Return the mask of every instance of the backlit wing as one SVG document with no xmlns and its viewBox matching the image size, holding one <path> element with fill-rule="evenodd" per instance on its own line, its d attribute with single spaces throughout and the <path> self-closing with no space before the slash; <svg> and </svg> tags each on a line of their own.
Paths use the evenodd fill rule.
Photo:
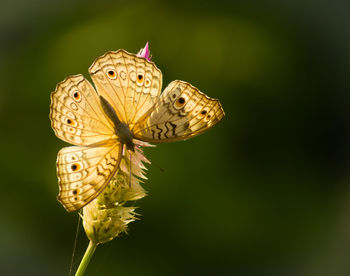
<svg viewBox="0 0 350 276">
<path fill-rule="evenodd" d="M 224 117 L 224 112 L 219 101 L 209 97 L 187 82 L 177 80 L 170 83 L 160 97 L 155 106 L 139 119 L 132 130 L 136 139 L 148 142 L 166 142 L 184 140 L 197 135 L 209 129 L 219 122 Z"/>
<path fill-rule="evenodd" d="M 106 116 L 101 107 L 99 98 L 93 86 L 81 75 L 77 75 L 68 77 L 57 85 L 55 91 L 51 93 L 50 118 L 52 127 L 57 137 L 69 143 L 76 145 L 88 145 L 92 144 L 115 137 L 114 125 Z"/>
<path fill-rule="evenodd" d="M 99 94 L 103 96 L 112 106 L 116 112 L 119 119 L 128 125 L 131 129 L 135 122 L 151 108 L 157 101 L 161 92 L 162 82 L 162 73 L 153 63 L 144 58 L 138 57 L 123 50 L 111 51 L 96 59 L 89 69 L 89 72 Z"/>
<path fill-rule="evenodd" d="M 120 143 L 115 140 L 110 140 L 103 144 L 92 147 L 77 147 L 79 146 L 66 147 L 60 150 L 57 157 L 57 173 L 59 181 L 59 192 L 58 199 L 66 209 L 69 212 L 77 210 L 81 208 L 87 204 L 101 193 L 118 170 L 122 155 L 122 147 Z"/>
</svg>

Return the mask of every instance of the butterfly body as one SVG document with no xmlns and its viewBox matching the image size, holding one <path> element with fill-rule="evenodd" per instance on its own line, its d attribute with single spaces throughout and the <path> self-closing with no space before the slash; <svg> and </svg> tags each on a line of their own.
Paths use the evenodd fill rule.
<svg viewBox="0 0 350 276">
<path fill-rule="evenodd" d="M 125 144 L 128 150 L 134 151 L 135 144 L 133 142 L 133 135 L 129 128 L 127 124 L 123 123 L 119 120 L 118 116 L 113 108 L 106 99 L 102 96 L 100 96 L 100 99 L 101 105 L 106 115 L 111 119 L 114 124 L 115 128 L 115 132 L 118 137 L 119 137 L 119 141 L 123 144 Z"/>
<path fill-rule="evenodd" d="M 90 75 L 95 85 L 96 89 L 81 75 L 77 75 L 68 77 L 57 85 L 55 91 L 51 93 L 50 120 L 57 137 L 76 146 L 66 147 L 59 151 L 57 158 L 57 172 L 60 189 L 58 199 L 68 211 L 76 211 L 87 204 L 101 193 L 116 173 L 125 149 L 132 155 L 139 141 L 157 143 L 180 141 L 193 137 L 211 128 L 223 118 L 224 112 L 219 101 L 209 97 L 187 82 L 177 80 L 170 83 L 161 94 L 162 82 L 162 73 L 153 62 L 122 50 L 108 52 L 95 60 L 89 69 Z"/>
</svg>

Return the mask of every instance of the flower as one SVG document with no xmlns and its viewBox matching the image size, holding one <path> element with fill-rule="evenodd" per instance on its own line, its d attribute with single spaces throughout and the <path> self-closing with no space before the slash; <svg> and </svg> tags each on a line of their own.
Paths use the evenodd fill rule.
<svg viewBox="0 0 350 276">
<path fill-rule="evenodd" d="M 147 42 L 144 48 L 141 48 L 137 55 L 139 57 L 143 57 L 147 59 L 149 61 L 150 61 L 152 57 L 149 50 L 149 43 Z"/>
<path fill-rule="evenodd" d="M 136 207 L 125 207 L 126 202 L 143 198 L 147 194 L 140 184 L 141 179 L 146 179 L 145 174 L 146 167 L 142 163 L 151 163 L 144 155 L 140 146 L 151 146 L 150 144 L 139 141 L 136 142 L 135 152 L 125 151 L 120 164 L 119 170 L 102 193 L 95 199 L 83 208 L 83 215 L 82 213 L 83 224 L 87 237 L 95 244 L 105 243 L 110 241 L 123 232 L 127 232 L 127 225 L 136 219 L 137 214 L 135 211 Z"/>
</svg>

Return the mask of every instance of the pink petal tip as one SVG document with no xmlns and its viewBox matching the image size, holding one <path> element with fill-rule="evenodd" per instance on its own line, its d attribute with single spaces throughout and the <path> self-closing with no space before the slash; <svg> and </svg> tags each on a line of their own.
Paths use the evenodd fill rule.
<svg viewBox="0 0 350 276">
<path fill-rule="evenodd" d="M 140 50 L 137 55 L 138 57 L 142 57 L 148 59 L 146 60 L 150 61 L 152 56 L 151 55 L 149 49 L 149 43 L 147 42 L 144 48 L 140 49 Z"/>
</svg>

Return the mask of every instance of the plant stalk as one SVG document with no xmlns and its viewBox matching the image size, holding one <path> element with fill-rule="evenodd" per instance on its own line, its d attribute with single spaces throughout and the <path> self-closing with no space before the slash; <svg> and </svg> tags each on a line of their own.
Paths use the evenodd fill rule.
<svg viewBox="0 0 350 276">
<path fill-rule="evenodd" d="M 75 276 L 83 276 L 88 265 L 95 251 L 98 244 L 93 242 L 90 240 L 89 244 L 84 255 L 78 268 L 76 272 Z"/>
</svg>

